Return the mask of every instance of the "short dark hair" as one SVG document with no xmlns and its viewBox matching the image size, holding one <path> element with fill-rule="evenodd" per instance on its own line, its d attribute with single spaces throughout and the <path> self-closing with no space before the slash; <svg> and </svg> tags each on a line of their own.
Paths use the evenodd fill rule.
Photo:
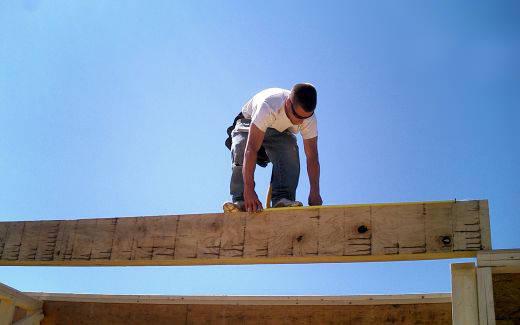
<svg viewBox="0 0 520 325">
<path fill-rule="evenodd" d="M 308 83 L 299 83 L 294 85 L 291 92 L 292 92 L 294 103 L 301 106 L 303 110 L 310 113 L 314 111 L 316 107 L 317 101 L 317 92 L 314 86 Z"/>
</svg>

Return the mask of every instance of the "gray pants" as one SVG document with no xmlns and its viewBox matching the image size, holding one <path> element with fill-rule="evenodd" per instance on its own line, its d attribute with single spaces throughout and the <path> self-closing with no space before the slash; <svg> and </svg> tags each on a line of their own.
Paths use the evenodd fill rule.
<svg viewBox="0 0 520 325">
<path fill-rule="evenodd" d="M 263 145 L 269 158 L 273 165 L 271 181 L 272 187 L 272 205 L 275 205 L 280 199 L 284 198 L 295 201 L 296 189 L 299 181 L 300 165 L 298 147 L 295 135 L 288 131 L 280 132 L 271 128 L 267 128 L 262 146 Z M 244 186 L 242 170 L 244 159 L 244 154 L 249 131 L 250 120 L 242 119 L 237 122 L 232 134 L 232 144 L 231 148 L 232 162 L 232 173 L 230 185 L 230 192 L 233 202 L 244 200 L 243 195 Z"/>
</svg>

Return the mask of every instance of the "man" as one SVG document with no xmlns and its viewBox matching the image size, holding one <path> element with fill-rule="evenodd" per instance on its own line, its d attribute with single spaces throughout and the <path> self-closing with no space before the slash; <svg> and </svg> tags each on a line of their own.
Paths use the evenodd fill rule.
<svg viewBox="0 0 520 325">
<path fill-rule="evenodd" d="M 295 85 L 291 91 L 279 88 L 271 88 L 261 91 L 250 99 L 243 107 L 233 126 L 228 129 L 229 138 L 226 142 L 232 153 L 232 172 L 230 190 L 232 197 L 232 202 L 226 202 L 223 207 L 225 212 L 245 211 L 252 212 L 261 211 L 263 207 L 255 191 L 254 173 L 256 163 L 265 167 L 269 161 L 273 163 L 271 182 L 272 188 L 272 207 L 283 207 L 302 206 L 301 202 L 296 201 L 295 196 L 299 178 L 300 166 L 298 148 L 295 134 L 300 132 L 302 136 L 307 163 L 307 168 L 310 184 L 309 205 L 322 205 L 322 199 L 320 195 L 319 179 L 320 169 L 317 145 L 317 121 L 314 111 L 316 107 L 317 97 L 316 89 L 311 84 L 301 83 Z"/>
</svg>

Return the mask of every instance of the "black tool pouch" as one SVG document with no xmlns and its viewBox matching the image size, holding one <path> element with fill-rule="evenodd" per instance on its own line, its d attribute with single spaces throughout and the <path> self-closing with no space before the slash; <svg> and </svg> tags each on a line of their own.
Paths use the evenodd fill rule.
<svg viewBox="0 0 520 325">
<path fill-rule="evenodd" d="M 232 131 L 233 131 L 235 127 L 237 122 L 241 119 L 245 119 L 245 118 L 241 112 L 235 117 L 235 118 L 232 125 L 227 128 L 227 134 L 228 136 L 225 141 L 225 146 L 230 150 L 231 150 L 232 140 Z M 268 157 L 264 147 L 262 146 L 261 146 L 257 154 L 257 164 L 262 167 L 266 167 L 270 161 Z"/>
</svg>

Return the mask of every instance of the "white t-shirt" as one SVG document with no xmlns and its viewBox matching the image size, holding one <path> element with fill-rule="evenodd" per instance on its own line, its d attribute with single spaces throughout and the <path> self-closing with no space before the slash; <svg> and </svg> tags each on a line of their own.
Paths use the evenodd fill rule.
<svg viewBox="0 0 520 325">
<path fill-rule="evenodd" d="M 301 125 L 293 125 L 287 116 L 284 109 L 284 102 L 290 96 L 290 91 L 282 88 L 269 88 L 258 93 L 249 100 L 242 108 L 242 113 L 246 119 L 250 119 L 261 131 L 265 132 L 268 127 L 273 128 L 280 132 L 287 130 L 295 134 L 301 131 L 302 139 L 310 139 L 317 136 L 317 120 L 315 114 L 309 118 L 305 119 Z"/>
</svg>

